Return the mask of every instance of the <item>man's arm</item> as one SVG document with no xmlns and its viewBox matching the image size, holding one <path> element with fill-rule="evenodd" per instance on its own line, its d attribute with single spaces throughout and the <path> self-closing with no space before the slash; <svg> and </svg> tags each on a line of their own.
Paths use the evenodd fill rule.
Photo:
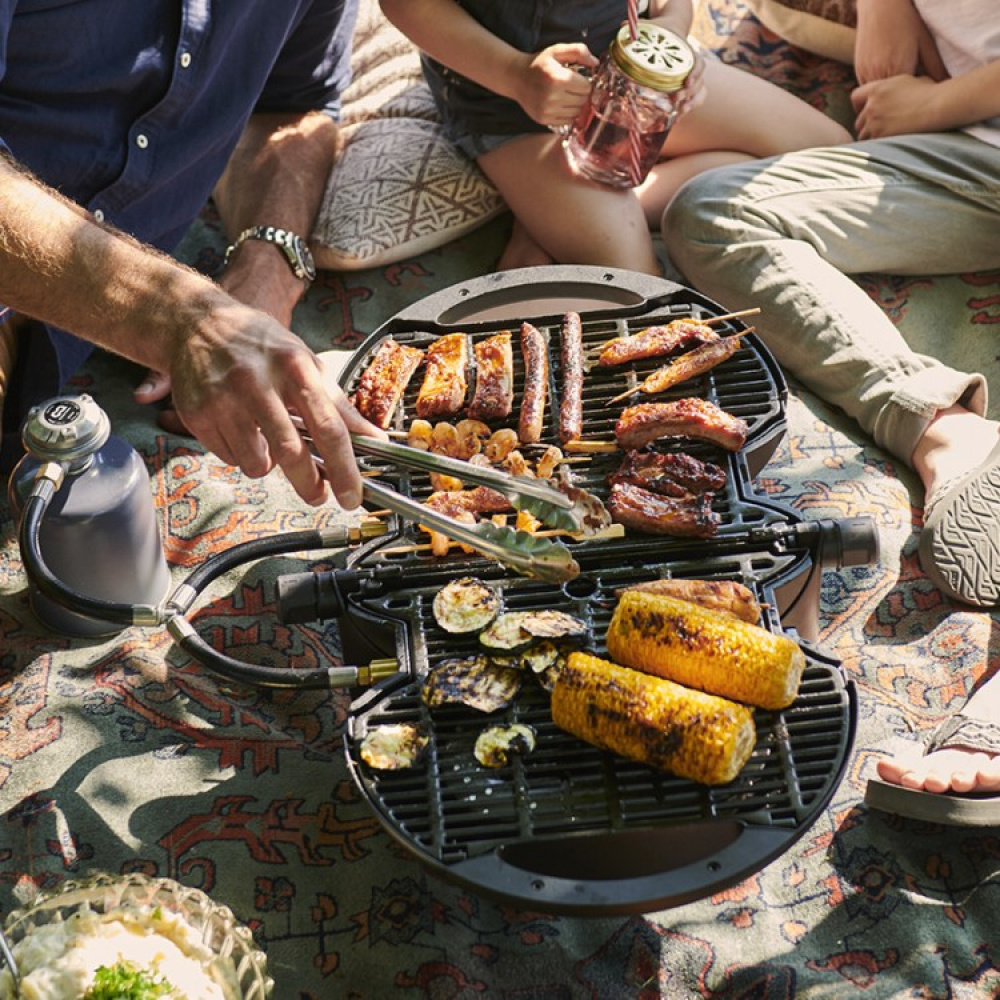
<svg viewBox="0 0 1000 1000">
<path fill-rule="evenodd" d="M 86 212 L 46 187 L 6 157 L 0 157 L 0 300 L 16 310 L 69 331 L 101 347 L 171 376 L 174 404 L 187 427 L 212 451 L 252 476 L 262 476 L 278 464 L 305 501 L 319 504 L 326 496 L 326 488 L 287 413 L 291 408 L 304 418 L 332 476 L 334 491 L 347 508 L 360 503 L 361 485 L 347 431 L 372 432 L 339 390 L 331 394 L 324 385 L 320 366 L 313 352 L 270 315 L 241 303 L 209 279 L 114 230 L 96 223 Z"/>
<path fill-rule="evenodd" d="M 326 113 L 314 112 L 303 115 L 258 114 L 252 117 L 215 190 L 214 199 L 230 241 L 251 225 L 274 225 L 308 238 L 319 210 L 331 168 L 339 149 L 339 127 Z M 287 326 L 294 306 L 304 291 L 304 283 L 295 277 L 278 247 L 259 241 L 246 241 L 234 252 L 220 279 L 222 286 L 239 299 L 263 309 Z"/>
</svg>

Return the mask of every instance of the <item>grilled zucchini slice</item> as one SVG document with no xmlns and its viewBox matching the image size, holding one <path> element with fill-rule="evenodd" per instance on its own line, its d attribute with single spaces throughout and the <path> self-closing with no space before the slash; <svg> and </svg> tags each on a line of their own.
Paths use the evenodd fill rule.
<svg viewBox="0 0 1000 1000">
<path fill-rule="evenodd" d="M 487 714 L 508 707 L 520 692 L 524 680 L 521 670 L 495 665 L 485 656 L 470 657 L 445 660 L 427 674 L 421 687 L 421 696 L 425 704 L 431 708 L 447 705 L 463 705 Z"/>
<path fill-rule="evenodd" d="M 494 588 L 480 579 L 472 577 L 460 577 L 446 584 L 435 596 L 432 603 L 432 612 L 435 620 L 442 629 L 453 634 L 467 634 L 483 630 L 492 623 L 499 613 L 501 605 L 500 596 Z"/>
<path fill-rule="evenodd" d="M 527 754 L 534 750 L 536 743 L 536 735 L 532 727 L 522 723 L 515 723 L 508 726 L 491 726 L 481 732 L 476 740 L 474 751 L 475 758 L 482 766 L 490 768 L 500 768 L 509 764 L 513 756 Z"/>
<path fill-rule="evenodd" d="M 423 757 L 429 742 L 429 737 L 419 726 L 409 723 L 376 726 L 369 730 L 362 741 L 359 752 L 362 760 L 371 767 L 378 770 L 398 770 L 410 768 L 418 764 Z"/>
</svg>

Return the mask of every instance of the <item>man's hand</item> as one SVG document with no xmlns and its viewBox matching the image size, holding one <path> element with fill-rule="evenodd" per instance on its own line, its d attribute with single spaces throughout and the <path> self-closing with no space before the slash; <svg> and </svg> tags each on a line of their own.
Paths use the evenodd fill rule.
<svg viewBox="0 0 1000 1000">
<path fill-rule="evenodd" d="M 290 414 L 301 417 L 325 465 L 327 476 L 340 505 L 349 510 L 361 505 L 362 484 L 349 434 L 383 435 L 362 418 L 339 387 L 325 383 L 320 362 L 312 351 L 297 337 L 266 314 L 234 304 L 220 316 L 207 317 L 202 327 L 178 344 L 168 380 L 178 418 L 186 428 L 221 459 L 257 479 L 279 466 L 300 496 L 309 504 L 319 505 L 329 498 L 328 488 Z"/>
</svg>

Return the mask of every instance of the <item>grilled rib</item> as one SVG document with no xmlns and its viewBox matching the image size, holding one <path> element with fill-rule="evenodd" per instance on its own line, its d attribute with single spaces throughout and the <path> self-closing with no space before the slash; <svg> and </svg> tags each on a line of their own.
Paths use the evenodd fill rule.
<svg viewBox="0 0 1000 1000">
<path fill-rule="evenodd" d="M 354 405 L 365 418 L 382 429 L 388 428 L 395 410 L 410 380 L 423 359 L 425 353 L 420 349 L 400 344 L 388 337 L 379 346 L 371 362 L 360 377 L 358 387 L 353 398 Z"/>
<path fill-rule="evenodd" d="M 503 419 L 511 414 L 513 399 L 513 361 L 511 335 L 507 330 L 476 343 L 474 350 L 476 366 L 476 385 L 473 399 L 468 409 L 468 416 L 473 419 L 487 421 Z"/>
<path fill-rule="evenodd" d="M 678 498 L 723 490 L 728 478 L 726 470 L 712 462 L 705 462 L 683 452 L 665 453 L 643 450 L 629 450 L 618 469 L 608 477 L 609 486 L 618 483 L 630 483 L 659 494 Z"/>
<path fill-rule="evenodd" d="M 714 494 L 708 493 L 696 497 L 674 498 L 660 495 L 629 483 L 616 483 L 611 489 L 607 506 L 613 521 L 632 529 L 647 533 L 683 537 L 708 538 L 717 535 L 721 517 L 710 508 Z"/>
<path fill-rule="evenodd" d="M 686 397 L 675 401 L 659 403 L 640 403 L 625 409 L 616 423 L 615 434 L 620 447 L 627 449 L 638 449 L 658 439 L 666 437 L 685 437 L 703 440 L 716 444 L 730 451 L 737 451 L 745 444 L 748 428 L 745 421 L 728 413 L 709 400 L 693 397 Z"/>
<path fill-rule="evenodd" d="M 417 416 L 424 419 L 449 417 L 458 413 L 465 403 L 467 388 L 467 371 L 469 363 L 468 336 L 460 332 L 441 336 L 428 347 L 426 354 L 426 368 L 424 377 L 415 405 Z"/>
</svg>

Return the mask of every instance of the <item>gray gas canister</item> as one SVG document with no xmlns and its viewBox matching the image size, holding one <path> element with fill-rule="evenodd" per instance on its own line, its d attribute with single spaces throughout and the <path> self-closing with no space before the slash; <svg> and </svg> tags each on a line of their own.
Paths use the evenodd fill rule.
<svg viewBox="0 0 1000 1000">
<path fill-rule="evenodd" d="M 66 469 L 65 481 L 49 502 L 39 533 L 39 548 L 46 566 L 69 590 L 106 602 L 158 605 L 166 596 L 170 582 L 145 463 L 130 444 L 110 432 L 110 423 L 104 410 L 87 394 L 55 397 L 33 408 L 25 419 L 21 436 L 27 452 L 12 472 L 8 488 L 11 508 L 19 519 L 41 464 L 55 461 Z M 124 626 L 83 614 L 59 604 L 37 590 L 29 579 L 31 607 L 43 624 L 60 633 L 77 636 L 97 636 L 118 633 Z"/>
</svg>

